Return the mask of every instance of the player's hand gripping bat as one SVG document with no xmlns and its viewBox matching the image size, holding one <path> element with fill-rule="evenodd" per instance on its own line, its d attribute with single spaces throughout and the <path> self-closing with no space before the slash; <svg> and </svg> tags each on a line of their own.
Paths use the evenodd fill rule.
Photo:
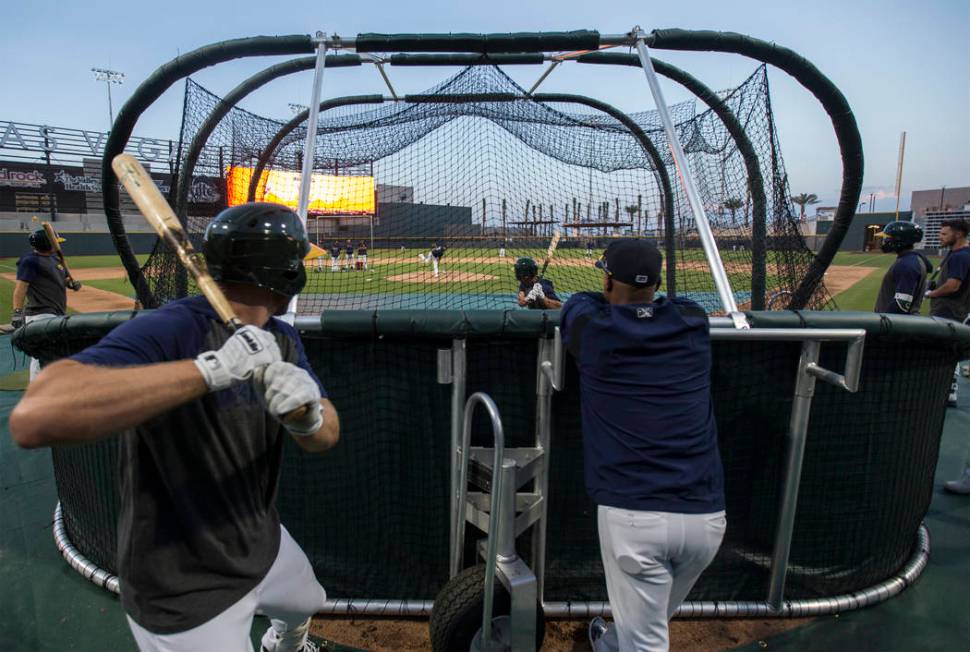
<svg viewBox="0 0 970 652">
<path fill-rule="evenodd" d="M 112 161 L 113 170 L 143 215 L 156 232 L 174 251 L 220 318 L 230 328 L 235 331 L 243 326 L 221 289 L 210 275 L 203 255 L 195 251 L 180 222 L 142 165 L 131 155 L 119 154 Z M 303 406 L 285 415 L 284 422 L 305 416 L 310 406 Z"/>
<path fill-rule="evenodd" d="M 76 291 L 80 290 L 81 285 L 78 281 L 74 279 L 68 267 L 67 263 L 60 245 L 60 240 L 58 235 L 52 224 L 46 221 L 41 223 L 46 235 L 54 253 L 65 273 L 68 288 Z"/>
</svg>

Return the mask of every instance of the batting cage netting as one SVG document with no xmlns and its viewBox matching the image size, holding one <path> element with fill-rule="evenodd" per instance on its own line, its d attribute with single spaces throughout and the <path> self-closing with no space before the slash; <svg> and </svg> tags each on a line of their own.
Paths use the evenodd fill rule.
<svg viewBox="0 0 970 652">
<path fill-rule="evenodd" d="M 325 456 L 305 455 L 290 441 L 285 451 L 278 504 L 283 522 L 307 554 L 332 598 L 430 600 L 448 579 L 450 420 L 450 387 L 436 383 L 436 350 L 451 347 L 453 337 L 467 338 L 467 392 L 488 391 L 500 409 L 509 446 L 531 446 L 536 418 L 536 348 L 556 322 L 537 313 L 335 312 L 301 334 L 308 356 L 341 414 L 341 444 Z M 893 575 L 912 554 L 917 529 L 929 505 L 948 388 L 955 361 L 966 354 L 970 330 L 919 318 L 857 313 L 797 312 L 748 313 L 758 328 L 865 328 L 868 332 L 859 393 L 851 394 L 821 382 L 816 388 L 803 465 L 786 592 L 786 599 L 826 597 L 861 591 Z M 712 382 L 730 525 L 720 552 L 690 593 L 690 600 L 763 600 L 767 590 L 784 476 L 786 441 L 799 349 L 798 341 L 715 341 Z M 584 490 L 578 378 L 570 361 L 564 390 L 553 397 L 545 599 L 575 601 L 606 599 L 596 532 L 595 508 Z M 117 438 L 53 451 L 58 491 L 69 538 L 86 557 L 109 572 L 116 572 Z M 78 315 L 29 325 L 16 336 L 17 347 L 47 360 L 68 355 L 93 343 L 132 314 Z M 842 368 L 846 345 L 826 343 L 820 363 L 827 368 Z M 489 445 L 492 435 L 482 412 L 474 420 L 473 445 Z M 467 560 L 476 559 L 471 547 L 480 533 L 469 526 Z M 530 560 L 528 535 L 517 542 L 517 551 Z M 900 394 L 898 387 L 920 388 Z"/>
<path fill-rule="evenodd" d="M 317 128 L 307 227 L 316 248 L 308 261 L 309 281 L 299 301 L 300 314 L 336 309 L 507 309 L 516 307 L 515 260 L 526 255 L 541 263 L 554 231 L 564 235 L 546 276 L 564 300 L 573 292 L 597 287 L 601 276 L 591 265 L 612 238 L 630 235 L 654 239 L 666 255 L 665 292 L 693 298 L 713 313 L 721 309 L 694 220 L 676 173 L 657 111 L 618 116 L 579 96 L 529 95 L 496 65 L 469 66 L 427 92 L 394 102 L 372 95 L 324 103 Z M 717 94 L 739 123 L 756 159 L 744 160 L 744 147 L 715 112 L 689 101 L 670 106 L 739 306 L 783 308 L 791 291 L 803 280 L 813 257 L 800 234 L 773 120 L 766 69 L 763 65 L 738 87 Z M 225 190 L 222 204 L 190 200 L 182 217 L 197 245 L 207 223 L 219 208 L 257 199 L 297 206 L 307 112 L 285 123 L 232 107 L 208 135 L 198 160 L 182 172 L 188 183 L 216 181 Z M 156 306 L 193 291 L 174 255 L 161 243 L 143 269 Z M 186 84 L 179 164 L 221 99 L 189 79 Z M 822 307 L 830 297 L 820 285 L 808 307 Z"/>
</svg>

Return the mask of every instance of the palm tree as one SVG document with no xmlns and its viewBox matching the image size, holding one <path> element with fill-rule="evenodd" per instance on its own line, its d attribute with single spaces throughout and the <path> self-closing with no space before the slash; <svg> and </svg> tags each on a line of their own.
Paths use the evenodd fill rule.
<svg viewBox="0 0 970 652">
<path fill-rule="evenodd" d="M 806 218 L 805 210 L 807 205 L 815 204 L 819 203 L 817 195 L 813 193 L 803 193 L 791 197 L 792 201 L 800 206 L 800 220 L 804 221 Z"/>
<path fill-rule="evenodd" d="M 740 198 L 730 197 L 725 200 L 722 204 L 722 207 L 730 212 L 732 219 L 732 223 L 736 223 L 736 211 L 744 207 L 744 202 Z"/>
</svg>

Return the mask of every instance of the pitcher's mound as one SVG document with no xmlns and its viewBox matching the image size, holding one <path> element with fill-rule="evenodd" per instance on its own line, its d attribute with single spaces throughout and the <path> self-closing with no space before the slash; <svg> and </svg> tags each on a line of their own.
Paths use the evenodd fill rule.
<svg viewBox="0 0 970 652">
<path fill-rule="evenodd" d="M 386 280 L 413 283 L 470 282 L 477 282 L 497 280 L 496 276 L 487 274 L 456 271 L 440 271 L 438 278 L 430 271 L 424 272 L 412 272 L 388 276 Z"/>
</svg>

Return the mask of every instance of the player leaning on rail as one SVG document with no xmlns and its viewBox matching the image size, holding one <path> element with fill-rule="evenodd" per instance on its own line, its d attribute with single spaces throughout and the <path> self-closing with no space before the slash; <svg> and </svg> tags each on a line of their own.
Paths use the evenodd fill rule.
<svg viewBox="0 0 970 652">
<path fill-rule="evenodd" d="M 625 239 L 614 241 L 595 265 L 604 271 L 603 293 L 580 292 L 570 297 L 562 308 L 561 323 L 565 343 L 579 368 L 586 488 L 598 508 L 598 531 L 608 593 L 615 626 L 609 629 L 599 617 L 590 624 L 590 639 L 595 651 L 662 652 L 669 648 L 668 622 L 718 550 L 726 528 L 724 483 L 711 395 L 711 348 L 708 322 L 704 309 L 691 300 L 653 296 L 660 285 L 662 257 L 654 245 L 647 240 Z"/>
<path fill-rule="evenodd" d="M 339 440 L 339 417 L 309 365 L 296 329 L 273 316 L 280 315 L 306 282 L 303 260 L 309 247 L 304 227 L 294 212 L 274 204 L 249 204 L 224 210 L 206 229 L 204 251 L 213 278 L 218 281 L 243 327 L 234 332 L 224 325 L 203 295 L 180 300 L 121 325 L 93 347 L 44 369 L 12 412 L 8 425 L 17 443 L 25 447 L 54 446 L 95 440 L 121 432 L 118 567 L 122 604 L 140 650 L 248 650 L 251 622 L 257 610 L 271 618 L 272 625 L 261 638 L 264 652 L 316 651 L 317 646 L 307 635 L 311 616 L 321 608 L 326 598 L 303 551 L 282 526 L 275 506 L 285 434 L 308 452 L 326 451 Z"/>
</svg>

